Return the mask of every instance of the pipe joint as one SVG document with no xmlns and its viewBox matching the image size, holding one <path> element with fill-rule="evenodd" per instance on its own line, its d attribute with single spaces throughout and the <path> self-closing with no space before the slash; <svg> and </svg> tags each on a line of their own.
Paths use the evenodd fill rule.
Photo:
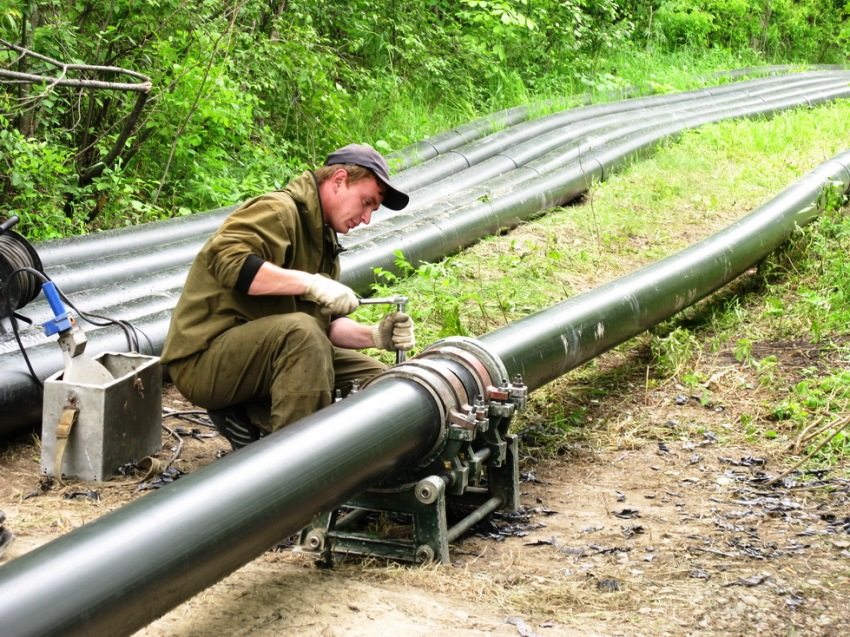
<svg viewBox="0 0 850 637">
<path fill-rule="evenodd" d="M 527 389 L 518 375 L 511 384 L 506 367 L 499 357 L 477 340 L 465 337 L 451 337 L 435 342 L 417 356 L 393 367 L 369 381 L 368 385 L 384 382 L 389 379 L 402 378 L 415 382 L 426 390 L 437 405 L 441 421 L 440 431 L 431 449 L 423 455 L 418 465 L 420 469 L 430 467 L 437 461 L 450 468 L 459 454 L 464 457 L 473 453 L 472 444 L 492 446 L 496 458 L 502 457 L 507 425 L 515 411 L 524 407 Z"/>
<path fill-rule="evenodd" d="M 497 387 L 507 385 L 509 378 L 507 370 L 502 360 L 492 351 L 485 346 L 481 341 L 467 337 L 456 336 L 439 340 L 427 347 L 417 358 L 422 357 L 439 356 L 453 360 L 464 366 L 476 377 L 480 396 L 489 400 L 491 392 Z M 472 403 L 475 395 L 467 402 Z"/>
</svg>

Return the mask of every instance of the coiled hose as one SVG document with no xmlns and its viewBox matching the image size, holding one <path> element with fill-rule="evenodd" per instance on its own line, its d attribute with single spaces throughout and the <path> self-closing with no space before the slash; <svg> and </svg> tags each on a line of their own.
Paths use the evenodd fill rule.
<svg viewBox="0 0 850 637">
<path fill-rule="evenodd" d="M 42 262 L 34 249 L 24 237 L 10 229 L 20 220 L 17 216 L 12 216 L 0 225 L 0 319 L 12 316 L 15 311 L 25 306 L 39 295 L 42 282 L 40 278 L 25 270 L 43 271 Z"/>
</svg>

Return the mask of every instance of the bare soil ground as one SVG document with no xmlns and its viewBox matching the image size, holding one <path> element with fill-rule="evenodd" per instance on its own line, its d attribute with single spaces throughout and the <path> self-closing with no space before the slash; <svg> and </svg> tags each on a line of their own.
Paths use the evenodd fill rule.
<svg viewBox="0 0 850 637">
<path fill-rule="evenodd" d="M 313 556 L 288 547 L 270 551 L 137 633 L 140 637 L 299 634 L 333 636 L 393 633 L 400 635 L 846 635 L 850 627 L 850 489 L 846 468 L 812 476 L 795 473 L 773 485 L 767 483 L 789 465 L 788 449 L 745 442 L 735 424 L 746 372 L 733 366 L 721 367 L 722 357 L 716 363 L 721 373 L 710 404 L 672 384 L 648 391 L 637 378 L 619 377 L 617 390 L 590 404 L 585 428 L 547 456 L 534 453 L 523 458 L 522 511 L 516 515 L 498 515 L 452 546 L 452 565 L 411 566 L 366 559 L 341 559 L 333 569 L 317 568 Z M 39 452 L 33 438 L 7 443 L 1 452 L 0 509 L 16 539 L 0 559 L 10 560 L 143 494 L 138 476 L 100 485 L 74 483 L 45 490 L 39 476 Z M 169 418 L 166 423 L 182 432 L 183 448 L 174 466 L 187 473 L 215 460 L 228 446 L 207 428 Z M 623 363 L 623 354 L 611 353 L 596 372 L 599 381 Z M 548 424 L 526 426 L 526 447 L 533 450 Z M 173 389 L 165 390 L 165 408 L 191 409 Z M 163 460 L 172 454 L 175 438 L 164 434 Z M 567 387 L 554 384 L 552 397 Z"/>
</svg>

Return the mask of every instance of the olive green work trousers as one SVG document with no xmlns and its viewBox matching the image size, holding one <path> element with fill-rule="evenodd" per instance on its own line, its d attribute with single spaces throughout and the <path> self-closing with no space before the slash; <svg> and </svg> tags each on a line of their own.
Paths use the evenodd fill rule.
<svg viewBox="0 0 850 637">
<path fill-rule="evenodd" d="M 308 314 L 292 313 L 261 318 L 230 329 L 214 339 L 207 350 L 170 363 L 168 369 L 171 379 L 183 395 L 194 404 L 209 409 L 219 409 L 238 404 L 243 405 L 253 423 L 267 432 L 276 430 L 331 404 L 336 389 L 347 395 L 354 380 L 366 381 L 387 368 L 384 364 L 359 352 L 334 346 L 317 320 Z"/>
</svg>

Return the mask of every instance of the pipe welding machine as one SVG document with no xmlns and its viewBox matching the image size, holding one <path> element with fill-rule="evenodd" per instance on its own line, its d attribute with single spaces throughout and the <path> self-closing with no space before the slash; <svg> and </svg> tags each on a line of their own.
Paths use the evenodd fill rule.
<svg viewBox="0 0 850 637">
<path fill-rule="evenodd" d="M 435 342 L 418 355 L 369 380 L 363 388 L 396 378 L 405 378 L 425 388 L 438 406 L 440 417 L 439 433 L 432 447 L 415 466 L 353 498 L 342 507 L 319 515 L 300 533 L 300 550 L 317 553 L 324 561 L 331 563 L 334 554 L 366 555 L 422 563 L 434 561 L 449 563 L 449 544 L 477 523 L 497 510 L 517 511 L 519 503 L 518 440 L 507 432 L 514 414 L 526 406 L 527 388 L 519 375 L 510 382 L 503 362 L 474 338 L 452 337 Z M 392 533 L 379 533 L 375 522 L 376 515 L 393 521 Z M 450 526 L 448 514 L 459 513 L 460 519 Z"/>
</svg>

